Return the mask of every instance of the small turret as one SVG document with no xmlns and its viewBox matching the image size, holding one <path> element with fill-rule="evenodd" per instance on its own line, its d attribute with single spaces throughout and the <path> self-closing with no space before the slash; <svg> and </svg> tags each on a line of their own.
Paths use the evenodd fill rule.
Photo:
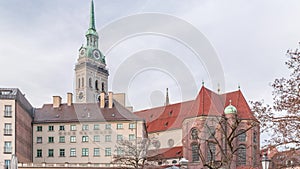
<svg viewBox="0 0 300 169">
<path fill-rule="evenodd" d="M 230 103 L 229 104 L 224 110 L 225 115 L 228 114 L 236 114 L 237 112 L 236 106 L 235 108 L 232 104 L 231 106 L 231 100 L 229 101 Z"/>
</svg>

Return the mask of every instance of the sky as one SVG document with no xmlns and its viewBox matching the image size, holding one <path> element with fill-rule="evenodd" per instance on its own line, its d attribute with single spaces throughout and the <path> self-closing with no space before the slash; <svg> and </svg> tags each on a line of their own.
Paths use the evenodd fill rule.
<svg viewBox="0 0 300 169">
<path fill-rule="evenodd" d="M 208 0 L 191 0 L 187 1 L 175 0 L 121 0 L 94 0 L 95 6 L 96 26 L 100 39 L 99 47 L 106 57 L 107 67 L 110 72 L 108 89 L 116 93 L 123 92 L 127 94 L 127 105 L 133 106 L 137 110 L 159 106 L 164 104 L 165 89 L 169 88 L 170 103 L 174 103 L 194 99 L 199 91 L 203 82 L 206 87 L 215 91 L 219 88 L 221 93 L 237 90 L 239 85 L 247 100 L 265 100 L 266 104 L 272 102 L 272 89 L 270 85 L 274 79 L 290 75 L 284 63 L 287 59 L 285 54 L 288 49 L 296 49 L 300 40 L 300 1 L 296 0 L 230 0 L 226 1 Z M 8 0 L 0 0 L 0 87 L 18 87 L 34 107 L 41 107 L 44 103 L 52 103 L 52 96 L 59 95 L 66 101 L 66 92 L 74 92 L 74 67 L 78 57 L 78 49 L 85 43 L 85 34 L 89 25 L 89 16 L 90 0 Z M 125 38 L 120 38 L 121 32 L 131 34 Z M 138 29 L 140 25 L 147 25 L 143 30 Z M 110 44 L 110 40 L 114 40 L 115 44 Z M 197 53 L 198 49 L 203 52 Z"/>
</svg>

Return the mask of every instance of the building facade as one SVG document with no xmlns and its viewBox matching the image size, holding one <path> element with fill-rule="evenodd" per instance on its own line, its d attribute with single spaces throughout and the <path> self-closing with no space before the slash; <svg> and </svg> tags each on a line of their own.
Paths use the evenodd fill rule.
<svg viewBox="0 0 300 169">
<path fill-rule="evenodd" d="M 195 100 L 174 104 L 166 104 L 166 106 L 139 111 L 134 114 L 146 119 L 147 132 L 152 143 L 149 153 L 149 160 L 158 161 L 160 165 L 169 165 L 175 162 L 179 162 L 181 158 L 189 159 L 189 168 L 195 168 L 204 167 L 209 165 L 215 167 L 220 166 L 233 169 L 243 167 L 258 168 L 260 165 L 260 150 L 259 124 L 250 109 L 243 95 L 240 90 L 223 94 L 218 94 L 208 89 L 203 86 Z"/>
<path fill-rule="evenodd" d="M 122 105 L 112 99 L 108 99 L 107 105 L 101 105 L 101 101 L 98 103 L 76 103 L 68 102 L 64 104 L 60 103 L 60 99 L 57 95 L 53 100 L 53 104 L 45 104 L 42 108 L 36 109 L 33 124 L 33 147 L 34 163 L 97 163 L 103 165 L 109 166 L 116 152 L 116 146 L 118 141 L 123 140 L 129 140 L 133 141 L 138 137 L 145 137 L 145 132 L 144 121 L 140 118 L 138 118 Z"/>
<path fill-rule="evenodd" d="M 32 162 L 32 125 L 31 125 L 33 117 L 33 108 L 31 105 L 19 89 L 15 88 L 0 88 L 0 105 L 2 114 L 0 117 L 0 121 L 3 122 L 0 132 L 2 139 L 0 139 L 0 159 L 1 159 L 0 163 L 6 168 L 10 167 L 12 155 L 17 155 L 19 162 Z"/>
</svg>

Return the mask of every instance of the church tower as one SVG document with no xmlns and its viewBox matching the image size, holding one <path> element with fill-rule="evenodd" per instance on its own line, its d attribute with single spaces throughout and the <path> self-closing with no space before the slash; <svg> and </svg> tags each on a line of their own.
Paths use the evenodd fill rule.
<svg viewBox="0 0 300 169">
<path fill-rule="evenodd" d="M 105 57 L 98 48 L 98 43 L 99 37 L 95 27 L 95 23 L 94 6 L 93 0 L 91 2 L 90 16 L 90 20 L 89 27 L 86 33 L 86 45 L 82 46 L 79 50 L 79 54 L 76 66 L 75 67 L 75 78 L 76 76 L 75 85 L 75 92 L 76 102 L 81 103 L 91 103 L 98 102 L 98 99 L 101 92 L 107 93 L 108 87 L 108 76 L 109 74 L 106 68 Z"/>
</svg>

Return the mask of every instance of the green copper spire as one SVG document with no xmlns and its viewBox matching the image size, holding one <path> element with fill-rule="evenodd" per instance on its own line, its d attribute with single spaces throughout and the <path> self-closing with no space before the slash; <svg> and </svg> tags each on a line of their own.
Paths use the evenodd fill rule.
<svg viewBox="0 0 300 169">
<path fill-rule="evenodd" d="M 96 30 L 95 25 L 94 9 L 94 5 L 93 0 L 91 2 L 90 17 L 90 22 L 89 29 L 91 29 Z"/>
<path fill-rule="evenodd" d="M 90 15 L 90 19 L 89 28 L 87 32 L 86 31 L 86 35 L 93 35 L 98 37 L 98 33 L 96 32 L 95 21 L 94 7 L 94 3 L 93 0 L 91 0 L 91 4 Z"/>
</svg>

